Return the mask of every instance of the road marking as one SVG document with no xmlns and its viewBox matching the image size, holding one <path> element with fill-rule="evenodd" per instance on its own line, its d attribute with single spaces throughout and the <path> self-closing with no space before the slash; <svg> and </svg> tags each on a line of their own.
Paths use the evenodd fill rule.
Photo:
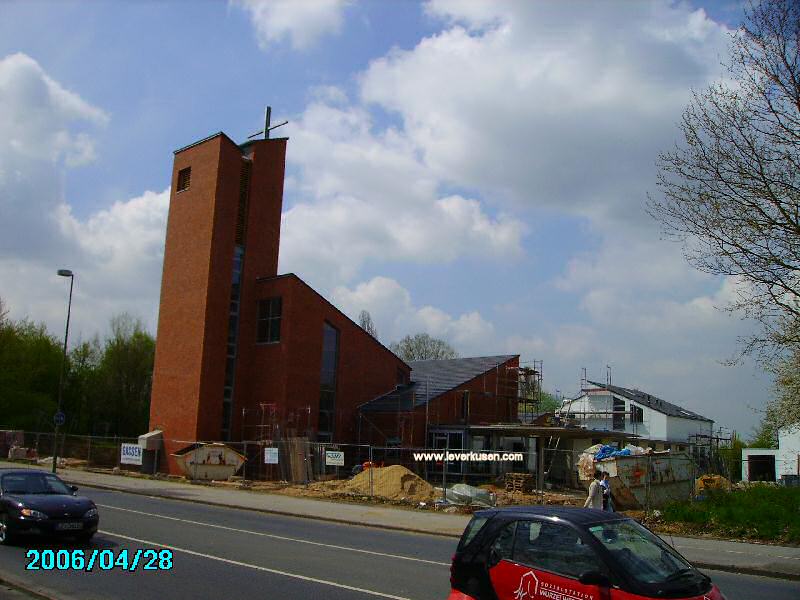
<svg viewBox="0 0 800 600">
<path fill-rule="evenodd" d="M 388 594 L 335 582 L 302 575 L 233 560 L 165 544 L 158 542 L 136 538 L 100 529 L 99 533 L 135 542 L 149 546 L 167 549 L 234 565 L 279 575 L 329 586 L 358 592 L 369 595 L 396 600 L 412 600 L 406 597 Z"/>
<path fill-rule="evenodd" d="M 423 559 L 419 558 L 372 551 L 358 548 L 329 544 L 284 536 L 235 528 L 163 515 L 130 509 L 107 505 L 97 504 L 98 507 L 116 510 L 153 517 L 207 527 L 220 529 L 279 540 L 306 544 L 335 549 L 361 553 L 396 559 L 404 560 L 449 567 L 451 563 Z"/>
</svg>

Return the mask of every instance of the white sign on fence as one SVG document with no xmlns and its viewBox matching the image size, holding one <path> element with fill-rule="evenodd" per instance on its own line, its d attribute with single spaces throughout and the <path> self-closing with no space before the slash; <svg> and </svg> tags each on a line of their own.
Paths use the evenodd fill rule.
<svg viewBox="0 0 800 600">
<path fill-rule="evenodd" d="M 326 466 L 344 466 L 344 451 L 329 451 L 331 450 L 325 452 Z"/>
<path fill-rule="evenodd" d="M 142 465 L 142 448 L 137 444 L 131 444 L 123 443 L 121 446 L 120 464 Z"/>
<path fill-rule="evenodd" d="M 279 459 L 278 448 L 271 448 L 267 447 L 269 448 L 264 448 L 264 464 L 279 464 Z"/>
</svg>

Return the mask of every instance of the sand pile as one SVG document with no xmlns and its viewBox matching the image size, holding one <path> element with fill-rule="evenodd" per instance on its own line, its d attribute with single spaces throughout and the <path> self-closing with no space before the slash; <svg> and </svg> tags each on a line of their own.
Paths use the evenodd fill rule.
<svg viewBox="0 0 800 600">
<path fill-rule="evenodd" d="M 368 469 L 360 473 L 344 484 L 343 488 L 348 492 L 357 494 L 370 495 L 370 471 L 372 475 L 374 495 L 396 500 L 405 499 L 415 501 L 428 501 L 435 498 L 435 490 L 431 485 L 406 468 L 400 465 L 393 465 L 387 467 Z"/>
</svg>

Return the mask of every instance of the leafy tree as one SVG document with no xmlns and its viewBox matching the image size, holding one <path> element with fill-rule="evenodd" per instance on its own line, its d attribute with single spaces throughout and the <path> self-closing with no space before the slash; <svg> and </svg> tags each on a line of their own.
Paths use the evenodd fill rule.
<svg viewBox="0 0 800 600">
<path fill-rule="evenodd" d="M 738 297 L 731 307 L 762 322 L 763 332 L 746 341 L 745 350 L 773 351 L 800 345 L 800 328 L 790 325 L 800 318 L 800 128 L 800 4 L 793 0 L 765 0 L 752 3 L 746 13 L 746 22 L 732 37 L 729 83 L 719 83 L 694 94 L 679 125 L 685 144 L 659 156 L 659 186 L 664 195 L 649 203 L 649 212 L 659 220 L 667 234 L 683 241 L 687 259 L 702 271 L 736 278 Z"/>
<path fill-rule="evenodd" d="M 105 342 L 102 357 L 98 366 L 99 378 L 99 386 L 103 393 L 102 403 L 98 406 L 98 419 L 106 422 L 108 433 L 114 435 L 138 435 L 147 430 L 149 418 L 149 405 L 155 349 L 155 340 L 144 328 L 140 320 L 124 313 L 111 318 L 111 333 Z"/>
<path fill-rule="evenodd" d="M 104 400 L 104 392 L 101 387 L 100 374 L 100 368 L 103 352 L 98 338 L 94 337 L 91 341 L 81 343 L 70 352 L 68 363 L 70 367 L 67 376 L 64 399 L 66 412 L 70 417 L 67 423 L 69 433 L 86 433 L 90 434 L 101 433 L 96 428 L 97 408 Z"/>
<path fill-rule="evenodd" d="M 723 465 L 724 473 L 728 476 L 730 480 L 737 481 L 741 478 L 741 471 L 742 451 L 747 445 L 736 432 L 732 432 L 731 443 L 719 449 L 719 455 Z"/>
<path fill-rule="evenodd" d="M 410 361 L 436 359 L 449 359 L 458 358 L 459 354 L 446 342 L 442 340 L 434 338 L 425 333 L 419 333 L 413 336 L 408 335 L 399 341 L 389 345 L 389 349 L 406 362 Z"/>
<path fill-rule="evenodd" d="M 553 412 L 561 407 L 561 402 L 555 395 L 545 391 L 542 391 L 541 396 L 541 402 L 539 408 L 540 412 Z"/>
<path fill-rule="evenodd" d="M 4 427 L 32 430 L 48 430 L 52 424 L 52 416 L 56 410 L 56 398 L 62 355 L 62 350 L 57 340 L 48 334 L 43 324 L 35 324 L 26 320 L 15 322 L 8 319 L 5 309 L 0 309 L 0 402 L 0 418 Z"/>
<path fill-rule="evenodd" d="M 370 313 L 366 310 L 361 310 L 359 314 L 359 325 L 368 333 L 377 340 L 378 336 L 377 330 Z"/>
<path fill-rule="evenodd" d="M 774 415 L 770 414 L 769 408 L 767 412 L 758 426 L 754 428 L 752 437 L 747 445 L 752 448 L 777 448 L 778 444 L 777 433 L 778 425 L 775 421 Z"/>
</svg>

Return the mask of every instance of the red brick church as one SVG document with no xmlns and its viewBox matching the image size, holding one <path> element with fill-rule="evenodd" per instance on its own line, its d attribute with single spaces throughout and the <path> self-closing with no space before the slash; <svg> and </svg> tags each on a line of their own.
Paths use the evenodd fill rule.
<svg viewBox="0 0 800 600">
<path fill-rule="evenodd" d="M 167 456 L 196 441 L 235 441 L 277 436 L 307 435 L 318 441 L 354 442 L 358 439 L 359 407 L 413 383 L 412 368 L 295 275 L 277 273 L 287 138 L 260 139 L 238 144 L 221 132 L 175 151 L 164 259 L 149 430 L 162 430 Z M 503 421 L 516 419 L 516 406 L 503 410 Z M 507 356 L 503 366 L 518 365 L 518 357 Z M 479 394 L 473 394 L 474 412 L 479 415 Z M 458 407 L 458 419 L 463 423 L 463 408 Z M 275 426 L 266 433 L 264 427 L 271 422 Z M 169 458 L 169 471 L 176 470 Z"/>
</svg>

